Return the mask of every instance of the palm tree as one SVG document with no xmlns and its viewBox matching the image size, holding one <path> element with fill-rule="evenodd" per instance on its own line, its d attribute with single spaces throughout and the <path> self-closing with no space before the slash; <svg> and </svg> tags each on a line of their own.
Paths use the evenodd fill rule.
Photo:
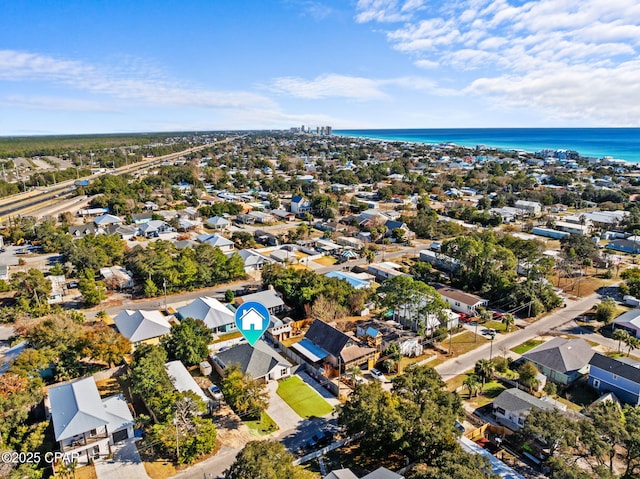
<svg viewBox="0 0 640 479">
<path fill-rule="evenodd" d="M 463 382 L 463 386 L 465 386 L 469 391 L 469 398 L 477 395 L 479 383 L 477 374 L 469 374 Z"/>
<path fill-rule="evenodd" d="M 515 325 L 515 318 L 513 314 L 509 313 L 505 313 L 503 316 L 502 321 L 505 326 L 506 332 L 508 332 L 512 329 L 510 328 Z"/>
<path fill-rule="evenodd" d="M 621 353 L 621 343 L 623 342 L 627 343 L 627 338 L 629 337 L 629 333 L 625 330 L 621 329 L 615 329 L 612 334 L 612 339 L 618 341 L 618 353 Z"/>
<path fill-rule="evenodd" d="M 624 341 L 628 349 L 627 358 L 632 350 L 640 348 L 640 339 L 633 336 L 629 335 L 628 339 Z"/>
<path fill-rule="evenodd" d="M 475 373 L 482 379 L 482 383 L 481 392 L 483 392 L 487 379 L 491 379 L 495 371 L 495 367 L 494 363 L 490 360 L 486 359 L 482 359 L 477 361 L 475 365 Z"/>
<path fill-rule="evenodd" d="M 486 322 L 491 320 L 493 316 L 492 317 L 492 313 L 488 310 L 484 308 L 478 308 L 478 312 L 481 324 L 482 323 L 486 323 Z"/>
</svg>

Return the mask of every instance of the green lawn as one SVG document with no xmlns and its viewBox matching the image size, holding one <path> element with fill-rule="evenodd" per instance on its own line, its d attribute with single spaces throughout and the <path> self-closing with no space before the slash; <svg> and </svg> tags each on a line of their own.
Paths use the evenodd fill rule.
<svg viewBox="0 0 640 479">
<path fill-rule="evenodd" d="M 277 425 L 273 420 L 264 410 L 261 414 L 260 420 L 246 421 L 244 422 L 250 430 L 252 434 L 260 436 L 268 435 L 277 430 Z"/>
<path fill-rule="evenodd" d="M 297 376 L 293 376 L 278 382 L 277 394 L 300 416 L 307 419 L 314 417 L 322 417 L 330 413 L 334 408 L 321 397 L 318 393 L 305 383 Z"/>
<path fill-rule="evenodd" d="M 512 351 L 518 354 L 523 354 L 532 349 L 545 342 L 542 340 L 531 339 L 511 349 L 511 351 Z"/>
</svg>

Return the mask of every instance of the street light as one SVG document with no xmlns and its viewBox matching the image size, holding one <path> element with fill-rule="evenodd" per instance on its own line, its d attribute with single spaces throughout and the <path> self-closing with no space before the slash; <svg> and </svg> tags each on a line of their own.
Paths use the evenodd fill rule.
<svg viewBox="0 0 640 479">
<path fill-rule="evenodd" d="M 167 308 L 167 293 L 166 282 L 166 278 L 163 278 L 164 299 L 164 309 L 166 312 Z"/>
</svg>

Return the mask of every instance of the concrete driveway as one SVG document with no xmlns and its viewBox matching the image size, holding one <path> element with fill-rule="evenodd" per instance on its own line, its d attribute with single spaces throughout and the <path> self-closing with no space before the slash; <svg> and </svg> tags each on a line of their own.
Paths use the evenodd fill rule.
<svg viewBox="0 0 640 479">
<path fill-rule="evenodd" d="M 267 385 L 267 389 L 269 393 L 269 405 L 266 412 L 275 422 L 278 425 L 280 433 L 297 428 L 299 424 L 303 419 L 277 394 L 278 382 L 276 381 L 269 381 Z"/>
<path fill-rule="evenodd" d="M 95 468 L 98 479 L 149 479 L 135 444 L 136 439 L 131 438 L 114 446 L 114 450 L 113 459 L 102 459 L 95 462 Z"/>
</svg>

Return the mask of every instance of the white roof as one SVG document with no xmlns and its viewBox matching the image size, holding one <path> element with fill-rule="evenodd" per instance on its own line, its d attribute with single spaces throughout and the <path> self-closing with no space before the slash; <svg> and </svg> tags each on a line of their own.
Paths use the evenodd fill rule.
<svg viewBox="0 0 640 479">
<path fill-rule="evenodd" d="M 202 399 L 207 404 L 209 400 L 181 361 L 177 360 L 166 363 L 165 366 L 167 373 L 175 389 L 180 392 L 192 391 Z"/>
<path fill-rule="evenodd" d="M 216 328 L 235 322 L 235 314 L 215 298 L 205 296 L 196 299 L 189 304 L 178 309 L 177 312 L 181 318 L 190 318 L 202 320 L 210 329 Z"/>
<path fill-rule="evenodd" d="M 133 418 L 122 396 L 115 396 L 102 400 L 93 377 L 89 377 L 50 387 L 48 391 L 55 437 L 56 441 L 61 441 L 106 425 L 109 431 L 114 431 L 120 429 L 124 426 L 133 423 Z"/>
<path fill-rule="evenodd" d="M 132 342 L 141 341 L 169 334 L 171 326 L 167 318 L 158 311 L 154 310 L 139 310 L 135 311 L 131 310 L 123 310 L 114 319 L 116 326 L 122 335 Z"/>
<path fill-rule="evenodd" d="M 94 219 L 94 224 L 99 225 L 104 225 L 118 223 L 123 223 L 122 219 L 114 215 L 108 214 L 104 214 Z"/>
<path fill-rule="evenodd" d="M 213 216 L 215 217 L 208 218 L 205 223 L 215 226 L 224 226 L 232 224 L 226 219 L 222 217 L 218 216 Z"/>
<path fill-rule="evenodd" d="M 218 246 L 218 247 L 235 245 L 233 242 L 217 234 L 203 234 L 196 237 L 197 241 L 203 243 L 207 243 L 213 246 Z"/>
</svg>

